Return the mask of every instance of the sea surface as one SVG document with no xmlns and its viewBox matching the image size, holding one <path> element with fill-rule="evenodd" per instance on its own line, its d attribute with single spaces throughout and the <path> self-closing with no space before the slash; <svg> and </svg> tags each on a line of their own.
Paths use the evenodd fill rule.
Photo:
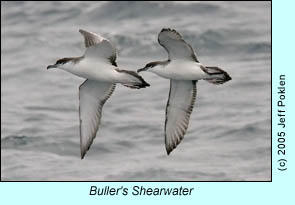
<svg viewBox="0 0 295 205">
<path fill-rule="evenodd" d="M 1 2 L 1 180 L 36 181 L 70 180 L 83 181 L 131 181 L 135 180 L 150 181 L 266 181 L 271 179 L 271 2 Z M 83 160 L 80 159 L 78 101 L 78 87 L 85 80 L 64 71 L 56 69 L 46 70 L 47 65 L 52 64 L 59 58 L 77 56 L 81 56 L 85 51 L 83 39 L 78 31 L 80 28 L 100 34 L 115 44 L 118 50 L 117 64 L 124 69 L 137 70 L 149 62 L 167 59 L 167 52 L 158 44 L 157 36 L 162 28 L 175 28 L 195 50 L 198 58 L 204 65 L 217 66 L 227 71 L 233 79 L 222 85 L 214 85 L 204 81 L 198 81 L 197 99 L 187 133 L 181 143 L 168 157 L 165 150 L 164 135 L 165 109 L 169 91 L 169 80 L 148 72 L 141 74 L 152 86 L 145 89 L 133 90 L 118 84 L 112 96 L 104 106 L 101 126 L 94 142 Z"/>
</svg>

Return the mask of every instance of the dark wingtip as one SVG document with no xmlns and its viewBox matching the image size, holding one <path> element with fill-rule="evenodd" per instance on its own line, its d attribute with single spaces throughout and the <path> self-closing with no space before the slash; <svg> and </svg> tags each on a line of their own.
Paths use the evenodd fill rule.
<svg viewBox="0 0 295 205">
<path fill-rule="evenodd" d="M 220 67 L 211 66 L 208 66 L 201 68 L 203 71 L 209 75 L 219 75 L 215 77 L 217 78 L 208 79 L 204 79 L 210 83 L 218 85 L 219 84 L 223 84 L 228 81 L 232 80 L 231 76 L 225 71 L 219 68 Z"/>
<path fill-rule="evenodd" d="M 231 76 L 226 72 L 224 74 L 224 82 L 223 83 L 227 82 L 228 81 L 232 80 Z"/>
<path fill-rule="evenodd" d="M 151 85 L 145 81 L 141 76 L 139 76 L 141 81 L 142 81 L 142 86 L 147 87 L 149 87 Z"/>
<path fill-rule="evenodd" d="M 143 88 L 150 87 L 150 84 L 149 84 L 145 81 L 142 79 L 142 83 L 140 84 L 138 84 L 130 85 L 130 88 L 134 88 L 139 89 Z"/>
<path fill-rule="evenodd" d="M 166 149 L 167 155 L 168 156 L 169 156 L 173 149 L 172 150 L 170 149 Z"/>
<path fill-rule="evenodd" d="M 134 87 L 138 89 L 143 88 L 149 87 L 151 85 L 145 81 L 141 76 L 137 74 L 137 78 L 140 79 L 141 83 L 142 84 L 137 84 L 133 85 Z"/>
<path fill-rule="evenodd" d="M 148 87 L 150 87 L 150 84 L 148 83 L 142 78 L 142 84 L 143 88 Z"/>
<path fill-rule="evenodd" d="M 141 81 L 139 82 L 135 82 L 137 83 L 132 82 L 123 84 L 125 86 L 131 88 L 138 89 L 148 87 L 151 85 L 147 83 L 140 75 L 133 71 L 125 70 L 116 69 L 117 72 L 121 72 L 126 73 L 133 76 L 134 77 L 135 77 Z"/>
<path fill-rule="evenodd" d="M 165 145 L 166 150 L 168 157 L 172 151 L 173 151 L 175 147 L 171 147 L 166 145 L 166 147 Z"/>
<path fill-rule="evenodd" d="M 87 152 L 83 153 L 81 151 L 81 160 L 83 160 L 86 153 Z"/>
</svg>

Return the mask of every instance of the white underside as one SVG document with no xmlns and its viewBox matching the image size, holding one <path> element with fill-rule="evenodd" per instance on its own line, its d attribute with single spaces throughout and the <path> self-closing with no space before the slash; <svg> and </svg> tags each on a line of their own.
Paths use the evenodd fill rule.
<svg viewBox="0 0 295 205">
<path fill-rule="evenodd" d="M 130 82 L 132 75 L 131 77 L 123 73 L 120 73 L 116 71 L 114 66 L 108 63 L 103 62 L 99 61 L 94 61 L 90 59 L 85 58 L 78 63 L 77 64 L 69 63 L 64 66 L 61 67 L 61 69 L 65 70 L 73 74 L 86 79 L 94 80 L 103 82 L 116 83 L 126 83 Z M 138 79 L 134 78 L 134 82 L 138 81 Z"/>
<path fill-rule="evenodd" d="M 181 80 L 196 80 L 207 79 L 211 77 L 203 71 L 200 67 L 202 64 L 191 61 L 183 60 L 172 60 L 168 65 L 164 66 L 157 66 L 148 70 L 149 71 L 154 73 L 164 78 L 170 79 Z"/>
</svg>

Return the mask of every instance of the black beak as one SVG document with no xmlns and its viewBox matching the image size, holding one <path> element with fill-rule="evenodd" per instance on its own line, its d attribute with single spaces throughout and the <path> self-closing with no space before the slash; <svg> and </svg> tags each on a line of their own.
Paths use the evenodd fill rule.
<svg viewBox="0 0 295 205">
<path fill-rule="evenodd" d="M 57 67 L 54 65 L 48 65 L 47 68 L 47 70 L 53 68 Z"/>
<path fill-rule="evenodd" d="M 137 70 L 138 73 L 144 71 L 145 71 L 149 68 L 147 67 L 142 68 Z"/>
</svg>

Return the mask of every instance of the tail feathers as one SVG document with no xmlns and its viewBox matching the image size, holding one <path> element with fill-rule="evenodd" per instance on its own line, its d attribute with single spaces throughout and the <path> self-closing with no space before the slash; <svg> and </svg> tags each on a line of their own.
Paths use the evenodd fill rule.
<svg viewBox="0 0 295 205">
<path fill-rule="evenodd" d="M 134 89 L 138 89 L 148 87 L 150 86 L 142 77 L 135 72 L 133 71 L 126 70 L 116 69 L 118 72 L 125 73 L 131 76 L 136 78 L 137 79 L 136 82 L 134 80 L 127 83 L 122 83 L 122 85 L 123 85 L 130 88 Z M 133 77 L 132 79 L 134 79 Z"/>
<path fill-rule="evenodd" d="M 214 84 L 222 84 L 232 79 L 228 73 L 221 69 L 217 67 L 206 67 L 202 69 L 210 76 L 208 79 L 204 79 L 208 82 Z"/>
</svg>

